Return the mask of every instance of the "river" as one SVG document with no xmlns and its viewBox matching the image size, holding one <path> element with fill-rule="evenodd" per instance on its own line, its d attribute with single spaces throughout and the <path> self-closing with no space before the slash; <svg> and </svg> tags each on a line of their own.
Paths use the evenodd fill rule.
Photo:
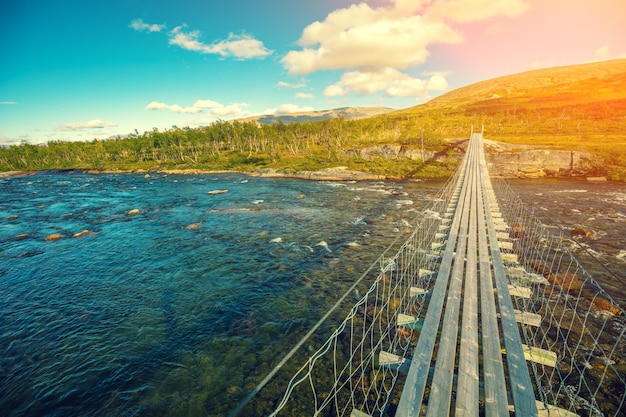
<svg viewBox="0 0 626 417">
<path fill-rule="evenodd" d="M 7 416 L 134 416 L 225 415 L 244 397 L 394 239 L 409 235 L 415 213 L 437 195 L 441 182 L 325 182 L 249 177 L 237 174 L 195 175 L 134 174 L 100 175 L 41 173 L 32 176 L 0 179 L 0 410 Z M 555 218 L 566 232 L 580 226 L 594 233 L 577 239 L 617 273 L 626 267 L 626 185 L 559 180 L 511 181 L 512 187 L 547 221 Z M 613 281 L 608 283 L 614 291 L 620 290 Z"/>
</svg>

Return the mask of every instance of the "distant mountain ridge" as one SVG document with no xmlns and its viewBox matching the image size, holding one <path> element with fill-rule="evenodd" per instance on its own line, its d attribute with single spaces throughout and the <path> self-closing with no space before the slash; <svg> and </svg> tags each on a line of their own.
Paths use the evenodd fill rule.
<svg viewBox="0 0 626 417">
<path fill-rule="evenodd" d="M 241 122 L 256 122 L 262 124 L 274 124 L 280 122 L 287 123 L 326 120 L 337 118 L 352 119 L 361 119 L 384 114 L 396 111 L 396 109 L 384 107 L 343 107 L 339 108 L 325 110 L 304 112 L 299 112 L 284 114 L 272 114 L 262 115 L 239 119 L 236 119 Z"/>
</svg>

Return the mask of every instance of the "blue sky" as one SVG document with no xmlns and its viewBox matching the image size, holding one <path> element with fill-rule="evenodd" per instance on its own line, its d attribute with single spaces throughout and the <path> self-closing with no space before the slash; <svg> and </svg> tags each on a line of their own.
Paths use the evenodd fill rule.
<svg viewBox="0 0 626 417">
<path fill-rule="evenodd" d="M 327 109 L 348 106 L 382 106 L 405 109 L 448 91 L 484 79 L 542 67 L 624 57 L 626 50 L 626 8 L 622 0 L 330 0 L 301 1 L 287 0 L 176 0 L 112 0 L 108 2 L 65 0 L 6 0 L 0 6 L 0 144 L 39 143 L 54 140 L 80 140 L 103 139 L 132 132 L 209 124 L 217 119 L 227 120 L 261 114 Z"/>
</svg>

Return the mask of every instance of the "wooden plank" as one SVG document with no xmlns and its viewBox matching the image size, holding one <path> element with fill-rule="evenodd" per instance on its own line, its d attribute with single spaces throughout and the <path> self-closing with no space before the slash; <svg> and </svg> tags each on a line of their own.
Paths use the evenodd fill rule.
<svg viewBox="0 0 626 417">
<path fill-rule="evenodd" d="M 397 319 L 397 323 L 396 321 L 397 326 L 414 329 L 419 330 L 422 328 L 422 324 L 420 320 L 417 318 L 412 316 L 399 313 Z"/>
<path fill-rule="evenodd" d="M 515 317 L 517 322 L 520 323 L 525 324 L 536 327 L 540 327 L 542 319 L 541 315 L 535 313 L 519 311 L 520 310 L 514 310 Z"/>
<path fill-rule="evenodd" d="M 579 415 L 559 407 L 553 405 L 545 404 L 540 401 L 536 401 L 538 412 L 539 417 L 579 417 Z M 510 406 L 509 409 L 511 412 L 515 412 L 514 406 Z"/>
<path fill-rule="evenodd" d="M 461 221 L 456 248 L 457 253 L 453 268 L 446 300 L 446 309 L 441 328 L 441 334 L 439 345 L 447 348 L 437 350 L 437 359 L 431 384 L 426 417 L 437 417 L 449 410 L 452 396 L 458 333 L 459 335 L 459 313 L 461 301 L 461 292 L 463 288 L 463 278 L 465 270 L 465 264 L 462 260 L 466 257 L 468 228 L 471 208 L 472 183 L 468 181 L 467 191 L 463 194 L 463 207 L 471 206 L 461 212 Z M 468 177 L 472 173 L 468 171 Z"/>
<path fill-rule="evenodd" d="M 479 417 L 479 371 L 478 314 L 478 290 L 477 281 L 478 277 L 477 264 L 477 223 L 479 214 L 477 204 L 480 189 L 477 176 L 479 171 L 476 167 L 471 178 L 473 192 L 470 203 L 470 212 L 467 249 L 463 302 L 462 323 L 458 371 L 458 379 L 456 391 L 456 401 L 455 405 L 457 417 Z"/>
<path fill-rule="evenodd" d="M 430 367 L 434 346 L 438 331 L 447 289 L 452 267 L 453 256 L 458 235 L 461 219 L 464 208 L 463 198 L 456 207 L 455 215 L 451 223 L 447 245 L 443 254 L 431 298 L 424 320 L 421 333 L 417 343 L 396 412 L 396 416 L 418 416 L 421 408 L 426 384 L 428 380 Z M 466 190 L 467 186 L 464 181 L 461 187 L 462 193 Z"/>
<path fill-rule="evenodd" d="M 350 412 L 350 417 L 373 417 L 368 414 L 357 409 L 352 409 L 351 414 Z"/>
<path fill-rule="evenodd" d="M 431 250 L 435 251 L 439 251 L 444 250 L 445 246 L 445 243 L 435 242 L 434 241 L 431 245 Z"/>
<path fill-rule="evenodd" d="M 410 294 L 408 294 L 412 297 L 425 295 L 429 293 L 429 291 L 425 289 L 417 287 L 410 287 Z"/>
<path fill-rule="evenodd" d="M 532 295 L 532 290 L 529 288 L 524 287 L 516 286 L 509 284 L 508 287 L 508 291 L 510 295 L 511 296 L 512 296 L 529 299 Z"/>
<path fill-rule="evenodd" d="M 507 231 L 509 228 L 509 226 L 503 223 L 500 223 L 495 225 L 495 229 L 498 231 Z"/>
<path fill-rule="evenodd" d="M 526 361 L 537 363 L 555 368 L 558 357 L 556 353 L 551 351 L 535 347 L 531 347 L 524 344 L 522 344 L 523 352 Z M 506 354 L 506 349 L 503 349 L 501 353 Z"/>
<path fill-rule="evenodd" d="M 500 249 L 503 250 L 513 250 L 513 244 L 514 243 L 510 242 L 499 240 L 498 243 Z"/>
<path fill-rule="evenodd" d="M 558 358 L 556 353 L 548 350 L 529 346 L 522 344 L 524 355 L 527 361 L 529 361 L 541 364 L 552 367 L 556 367 L 557 358 Z"/>
<path fill-rule="evenodd" d="M 509 264 L 513 264 L 518 263 L 518 258 L 517 254 L 507 253 L 501 253 L 499 257 L 501 261 Z M 497 239 L 493 241 L 497 243 Z"/>
<path fill-rule="evenodd" d="M 497 239 L 495 226 L 490 211 L 486 209 L 485 214 L 491 253 L 491 259 L 497 292 L 498 302 L 500 308 L 502 329 L 507 356 L 507 365 L 512 395 L 517 415 L 528 417 L 538 416 L 538 413 L 528 367 L 525 359 L 519 332 L 513 309 L 512 301 L 508 289 L 508 281 L 504 267 L 504 262 L 510 262 L 511 258 L 505 259 L 497 246 Z M 486 164 L 481 146 L 480 158 L 483 174 L 482 178 L 484 190 L 491 190 L 491 184 L 486 168 Z"/>
<path fill-rule="evenodd" d="M 379 352 L 378 362 L 379 366 L 406 374 L 409 369 L 411 364 L 411 360 L 402 357 L 385 351 Z"/>
<path fill-rule="evenodd" d="M 507 408 L 508 402 L 506 385 L 500 341 L 498 334 L 499 330 L 496 314 L 496 307 L 493 288 L 493 279 L 492 275 L 484 214 L 485 210 L 484 203 L 485 196 L 483 191 L 483 199 L 478 201 L 478 209 L 483 215 L 478 217 L 478 228 L 480 232 L 478 236 L 479 248 L 479 255 L 481 310 L 482 342 L 483 348 L 483 370 L 485 413 L 485 417 L 497 417 L 507 415 Z"/>
</svg>

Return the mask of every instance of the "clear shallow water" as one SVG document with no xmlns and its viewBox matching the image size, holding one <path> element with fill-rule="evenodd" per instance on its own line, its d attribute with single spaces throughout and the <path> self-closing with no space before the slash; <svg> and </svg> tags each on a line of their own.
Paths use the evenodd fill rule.
<svg viewBox="0 0 626 417">
<path fill-rule="evenodd" d="M 240 175 L 169 176 L 40 174 L 30 177 L 0 180 L 0 414 L 11 416 L 180 416 L 227 415 L 398 235 L 406 234 L 413 216 L 439 189 L 440 184 L 392 183 L 331 183 L 253 178 Z M 579 224 L 595 232 L 591 238 L 578 238 L 618 271 L 626 267 L 626 185 L 527 180 L 511 183 L 526 203 L 570 230 Z M 265 398 L 280 397 L 290 370 L 263 391 Z M 321 330 L 318 342 L 326 339 L 332 324 Z M 54 232 L 65 236 L 58 241 L 44 240 Z M 227 194 L 209 195 L 207 191 L 229 189 Z M 89 229 L 88 235 L 73 239 L 71 235 Z M 318 348 L 313 340 L 302 352 Z M 135 215 L 126 214 L 135 208 L 141 211 Z"/>
<path fill-rule="evenodd" d="M 438 189 L 439 185 L 376 183 L 324 183 L 290 180 L 272 180 L 235 175 L 175 176 L 40 174 L 31 177 L 0 179 L 0 408 L 6 416 L 137 415 L 225 415 L 253 388 L 398 234 L 406 234 L 414 214 Z M 207 191 L 229 189 L 227 194 L 209 195 Z M 60 240 L 45 241 L 50 234 L 63 234 Z M 88 229 L 87 235 L 72 239 L 72 235 Z"/>
<path fill-rule="evenodd" d="M 565 236 L 570 239 L 570 249 L 584 266 L 622 307 L 626 307 L 626 183 L 597 183 L 577 180 L 545 179 L 543 180 L 525 180 L 509 181 L 509 185 L 517 193 L 528 208 L 532 208 L 535 216 L 542 220 L 545 224 L 553 228 L 555 235 L 563 231 Z M 596 263 L 590 254 L 612 271 L 618 278 L 614 277 Z"/>
</svg>

